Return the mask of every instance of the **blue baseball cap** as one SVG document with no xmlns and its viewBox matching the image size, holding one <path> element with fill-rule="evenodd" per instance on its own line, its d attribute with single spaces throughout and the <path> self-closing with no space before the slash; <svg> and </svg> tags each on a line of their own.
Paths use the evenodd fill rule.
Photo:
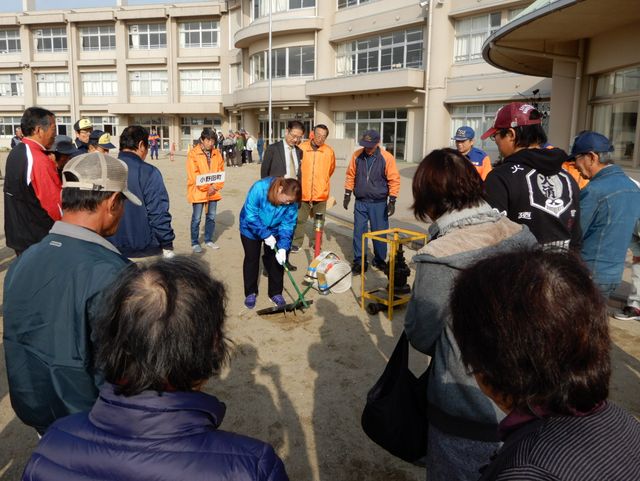
<svg viewBox="0 0 640 481">
<path fill-rule="evenodd" d="M 593 131 L 583 131 L 575 137 L 571 150 L 569 160 L 573 160 L 578 155 L 590 152 L 598 153 L 613 152 L 614 148 L 608 138 L 601 134 Z"/>
<path fill-rule="evenodd" d="M 359 145 L 366 148 L 372 148 L 376 146 L 380 141 L 380 134 L 375 130 L 366 130 L 363 134 L 359 141 Z"/>
<path fill-rule="evenodd" d="M 453 138 L 453 140 L 458 141 L 472 140 L 475 136 L 475 132 L 471 127 L 467 126 L 462 126 L 457 129 L 455 134 Z"/>
</svg>

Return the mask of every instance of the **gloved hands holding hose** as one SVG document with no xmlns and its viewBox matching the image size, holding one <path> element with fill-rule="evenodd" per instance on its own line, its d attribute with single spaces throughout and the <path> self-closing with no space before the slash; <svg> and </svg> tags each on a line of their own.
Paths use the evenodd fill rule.
<svg viewBox="0 0 640 481">
<path fill-rule="evenodd" d="M 284 265 L 286 261 L 287 255 L 287 254 L 286 250 L 281 248 L 282 249 L 278 249 L 275 255 L 275 257 L 277 261 L 280 265 Z"/>
</svg>

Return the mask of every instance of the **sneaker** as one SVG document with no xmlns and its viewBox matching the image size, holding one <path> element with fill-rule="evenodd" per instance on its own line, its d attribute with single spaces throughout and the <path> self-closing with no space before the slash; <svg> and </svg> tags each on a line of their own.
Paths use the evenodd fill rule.
<svg viewBox="0 0 640 481">
<path fill-rule="evenodd" d="M 245 299 L 244 304 L 248 309 L 252 309 L 255 307 L 256 303 L 256 294 L 249 294 Z"/>
<path fill-rule="evenodd" d="M 286 304 L 284 297 L 280 294 L 272 296 L 271 299 L 271 301 L 278 307 L 284 307 Z"/>
<path fill-rule="evenodd" d="M 290 253 L 297 253 L 301 250 L 300 249 L 298 246 L 292 245 L 290 251 Z"/>
<path fill-rule="evenodd" d="M 294 272 L 297 271 L 297 267 L 289 262 L 287 260 L 286 264 L 287 268 L 290 272 Z"/>
<path fill-rule="evenodd" d="M 206 247 L 211 249 L 216 250 L 220 248 L 217 244 L 211 241 L 205 243 Z"/>
<path fill-rule="evenodd" d="M 640 309 L 630 306 L 625 306 L 621 312 L 614 314 L 614 318 L 621 320 L 640 320 Z"/>
<path fill-rule="evenodd" d="M 387 267 L 387 262 L 383 261 L 379 261 L 373 260 L 372 265 L 374 267 L 384 272 L 386 271 Z"/>
<path fill-rule="evenodd" d="M 354 263 L 356 262 L 352 263 L 352 270 L 351 268 L 352 275 L 360 275 L 361 273 L 362 267 L 360 263 Z M 368 269 L 368 264 L 365 264 L 364 269 L 365 273 Z"/>
<path fill-rule="evenodd" d="M 193 244 L 192 249 L 193 253 L 198 253 L 198 254 L 203 252 L 203 251 L 202 247 L 198 244 L 194 245 Z"/>
</svg>

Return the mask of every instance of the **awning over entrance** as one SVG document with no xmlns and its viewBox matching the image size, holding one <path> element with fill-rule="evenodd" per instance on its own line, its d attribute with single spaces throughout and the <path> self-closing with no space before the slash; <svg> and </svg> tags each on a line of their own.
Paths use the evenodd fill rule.
<svg viewBox="0 0 640 481">
<path fill-rule="evenodd" d="M 583 38 L 591 38 L 603 33 L 613 31 L 622 26 L 640 22 L 640 6 L 638 0 L 537 0 L 512 21 L 504 26 L 487 39 L 483 47 L 483 57 L 489 63 L 503 70 L 529 75 L 552 77 L 553 59 L 576 59 L 578 48 L 577 41 Z"/>
</svg>

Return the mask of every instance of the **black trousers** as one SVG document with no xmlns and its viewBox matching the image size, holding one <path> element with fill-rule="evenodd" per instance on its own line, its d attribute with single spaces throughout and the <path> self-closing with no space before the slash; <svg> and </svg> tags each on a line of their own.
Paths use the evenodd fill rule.
<svg viewBox="0 0 640 481">
<path fill-rule="evenodd" d="M 251 294 L 258 294 L 258 281 L 260 266 L 260 252 L 263 244 L 263 240 L 254 240 L 246 237 L 241 234 L 241 241 L 244 249 L 245 255 L 243 263 L 243 269 L 244 291 L 245 297 Z M 264 265 L 268 275 L 268 294 L 269 298 L 282 293 L 283 289 L 283 284 L 284 268 L 277 262 L 274 251 L 264 243 L 264 253 L 262 257 Z"/>
</svg>

